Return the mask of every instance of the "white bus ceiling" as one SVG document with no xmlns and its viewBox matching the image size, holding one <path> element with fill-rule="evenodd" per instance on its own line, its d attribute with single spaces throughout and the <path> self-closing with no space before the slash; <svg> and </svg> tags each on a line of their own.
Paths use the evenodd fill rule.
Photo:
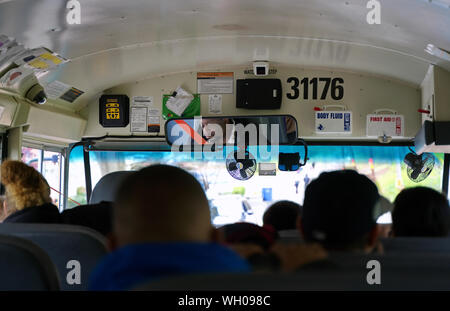
<svg viewBox="0 0 450 311">
<path fill-rule="evenodd" d="M 279 72 L 272 77 L 283 79 L 283 94 L 291 89 L 285 80 L 289 75 L 298 76 L 327 72 L 331 76 L 346 76 L 346 96 L 341 103 L 355 112 L 355 128 L 351 138 L 364 138 L 366 114 L 380 108 L 391 108 L 404 115 L 407 126 L 406 137 L 411 138 L 421 127 L 421 116 L 417 112 L 421 101 L 420 86 L 431 63 L 450 70 L 450 64 L 423 51 L 429 43 L 450 51 L 450 0 L 381 0 L 381 25 L 369 25 L 366 20 L 368 0 L 213 0 L 167 0 L 163 1 L 133 0 L 111 0 L 105 1 L 81 0 L 81 25 L 67 25 L 66 1 L 42 0 L 0 0 L 0 33 L 13 37 L 30 48 L 44 46 L 69 59 L 69 62 L 50 74 L 49 79 L 62 81 L 86 92 L 72 104 L 57 100 L 46 104 L 78 115 L 88 121 L 83 135 L 72 133 L 66 138 L 73 142 L 75 136 L 98 136 L 107 134 L 130 135 L 129 128 L 103 131 L 98 124 L 98 99 L 101 94 L 123 92 L 129 96 L 144 95 L 153 96 L 156 104 L 160 105 L 162 94 L 173 91 L 179 85 L 185 85 L 191 93 L 196 91 L 195 73 L 204 70 L 227 70 L 235 72 L 235 79 L 244 77 L 243 72 L 260 53 L 264 55 Z M 299 120 L 300 136 L 314 136 L 308 120 L 312 118 L 311 109 L 316 105 L 334 104 L 326 101 L 309 103 L 307 108 L 284 98 L 282 110 L 269 113 L 291 113 Z M 224 97 L 224 106 L 234 106 L 234 96 Z M 225 111 L 230 114 L 243 114 L 233 108 Z M 77 133 L 84 124 L 75 119 Z M 206 107 L 207 97 L 202 97 L 202 107 Z"/>
</svg>

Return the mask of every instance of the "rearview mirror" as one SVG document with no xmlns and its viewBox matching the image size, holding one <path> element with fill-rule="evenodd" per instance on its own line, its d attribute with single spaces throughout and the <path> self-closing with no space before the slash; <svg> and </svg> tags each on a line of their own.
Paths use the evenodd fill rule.
<svg viewBox="0 0 450 311">
<path fill-rule="evenodd" d="M 236 116 L 214 117 L 177 118 L 168 120 L 165 125 L 165 134 L 168 145 L 190 145 L 194 144 L 203 145 L 233 145 L 242 146 L 265 145 L 287 145 L 296 143 L 298 136 L 297 120 L 292 116 L 288 115 L 274 115 L 270 116 Z"/>
</svg>

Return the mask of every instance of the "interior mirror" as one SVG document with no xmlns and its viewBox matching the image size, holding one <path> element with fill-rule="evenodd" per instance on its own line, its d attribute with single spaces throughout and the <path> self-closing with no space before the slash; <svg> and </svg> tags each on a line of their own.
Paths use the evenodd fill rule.
<svg viewBox="0 0 450 311">
<path fill-rule="evenodd" d="M 213 117 L 177 118 L 168 120 L 165 125 L 165 134 L 168 145 L 190 145 L 194 144 L 203 145 L 211 144 L 216 146 L 221 145 L 229 145 L 245 146 L 260 145 L 287 145 L 296 143 L 298 136 L 298 128 L 296 119 L 292 116 L 288 115 L 271 115 L 267 116 L 235 116 Z"/>
</svg>

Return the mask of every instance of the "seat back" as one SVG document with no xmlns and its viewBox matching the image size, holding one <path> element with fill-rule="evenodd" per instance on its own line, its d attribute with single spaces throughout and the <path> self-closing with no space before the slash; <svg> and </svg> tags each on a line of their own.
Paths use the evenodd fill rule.
<svg viewBox="0 0 450 311">
<path fill-rule="evenodd" d="M 106 243 L 104 237 L 95 231 L 85 227 L 69 225 L 43 224 L 26 224 L 4 223 L 0 225 L 0 234 L 20 237 L 32 241 L 46 252 L 56 266 L 60 276 L 60 286 L 62 290 L 87 290 L 89 276 L 101 258 L 107 254 Z M 78 273 L 79 275 L 80 284 L 72 283 L 76 278 Z"/>
<path fill-rule="evenodd" d="M 131 171 L 116 171 L 118 172 L 113 172 L 105 175 L 100 179 L 94 188 L 92 192 L 91 196 L 89 200 L 89 204 L 96 204 L 102 201 L 114 202 L 116 192 L 120 184 L 128 175 L 132 173 Z"/>
<path fill-rule="evenodd" d="M 13 236 L 0 235 L 0 291 L 17 290 L 59 290 L 59 278 L 57 270 L 55 266 L 47 254 L 35 244 L 25 239 Z"/>
<path fill-rule="evenodd" d="M 450 238 L 446 237 L 438 238 L 416 237 L 398 237 L 394 238 L 385 238 L 380 240 L 386 253 L 446 253 L 450 254 Z"/>
<path fill-rule="evenodd" d="M 326 268 L 322 265 L 315 268 L 303 269 L 291 274 L 283 273 L 227 274 L 182 276 L 162 279 L 144 284 L 135 288 L 137 290 L 226 290 L 237 291 L 244 290 L 267 291 L 334 290 L 370 291 L 383 290 L 450 290 L 450 256 L 442 255 L 421 256 L 369 255 L 365 256 L 341 255 L 339 259 L 335 256 L 329 259 L 336 264 Z M 369 284 L 367 280 L 368 274 L 372 269 L 366 268 L 369 260 L 377 260 L 380 264 L 381 284 Z"/>
</svg>

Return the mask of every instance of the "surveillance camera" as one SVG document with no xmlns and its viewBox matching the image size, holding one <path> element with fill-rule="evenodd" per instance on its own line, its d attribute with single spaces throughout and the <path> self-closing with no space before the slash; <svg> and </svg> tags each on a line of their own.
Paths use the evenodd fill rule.
<svg viewBox="0 0 450 311">
<path fill-rule="evenodd" d="M 267 76 L 269 73 L 269 63 L 266 61 L 257 61 L 253 63 L 253 71 L 254 75 L 259 76 Z"/>
<path fill-rule="evenodd" d="M 34 84 L 27 92 L 25 96 L 26 98 L 35 103 L 41 105 L 46 103 L 47 101 L 47 97 L 42 86 L 39 84 Z"/>
</svg>

